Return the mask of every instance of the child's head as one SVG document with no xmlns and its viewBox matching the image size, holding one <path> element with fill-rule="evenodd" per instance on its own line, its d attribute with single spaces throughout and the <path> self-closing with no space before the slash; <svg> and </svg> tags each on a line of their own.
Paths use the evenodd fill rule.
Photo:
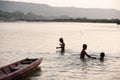
<svg viewBox="0 0 120 80">
<path fill-rule="evenodd" d="M 63 42 L 63 38 L 60 38 L 59 40 L 62 44 Z"/>
<path fill-rule="evenodd" d="M 105 53 L 103 52 L 100 53 L 100 58 L 104 58 L 105 57 Z"/>
<path fill-rule="evenodd" d="M 83 44 L 83 49 L 86 50 L 87 49 L 87 45 L 85 44 Z"/>
</svg>

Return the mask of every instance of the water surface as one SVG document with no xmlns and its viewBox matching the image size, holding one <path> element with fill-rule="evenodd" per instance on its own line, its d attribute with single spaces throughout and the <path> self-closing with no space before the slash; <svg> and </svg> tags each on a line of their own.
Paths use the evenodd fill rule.
<svg viewBox="0 0 120 80">
<path fill-rule="evenodd" d="M 38 57 L 36 58 L 42 57 L 43 61 L 40 65 L 42 70 L 41 72 L 37 72 L 36 75 L 32 75 L 28 78 L 25 80 L 119 80 L 120 68 L 120 61 L 119 63 L 120 57 L 120 26 L 115 24 L 111 24 L 91 23 L 64 23 L 48 22 L 50 23 L 42 22 L 32 22 L 26 23 L 28 22 L 21 22 L 11 23 L 7 22 L 9 23 L 0 23 L 0 66 L 2 66 L 27 57 L 34 58 Z M 99 58 L 99 53 L 101 52 L 105 52 L 106 54 L 105 60 L 106 61 L 102 62 L 98 60 L 93 60 L 86 58 L 86 61 L 82 61 L 79 59 L 79 55 L 81 50 L 84 43 L 88 45 L 88 47 L 87 52 L 91 55 Z M 66 52 L 64 55 L 60 55 L 60 53 L 56 50 L 56 46 L 59 46 L 59 41 L 58 41 L 60 37 L 63 37 L 66 45 Z"/>
</svg>

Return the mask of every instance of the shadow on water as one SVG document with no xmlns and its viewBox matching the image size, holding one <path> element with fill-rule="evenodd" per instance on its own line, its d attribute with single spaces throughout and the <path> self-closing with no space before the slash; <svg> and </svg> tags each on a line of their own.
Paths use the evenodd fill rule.
<svg viewBox="0 0 120 80">
<path fill-rule="evenodd" d="M 67 49 L 63 52 L 60 51 L 62 50 L 58 50 L 55 52 L 61 55 L 64 55 L 66 53 L 74 53 L 72 50 L 68 49 Z"/>
<path fill-rule="evenodd" d="M 64 52 L 60 52 L 62 51 L 58 50 L 55 52 L 61 55 L 64 55 L 66 53 Z"/>
<path fill-rule="evenodd" d="M 38 67 L 36 68 L 27 74 L 21 79 L 24 80 L 34 80 L 31 78 L 35 77 L 39 77 L 38 76 L 40 77 L 42 74 L 42 72 L 41 67 Z"/>
</svg>

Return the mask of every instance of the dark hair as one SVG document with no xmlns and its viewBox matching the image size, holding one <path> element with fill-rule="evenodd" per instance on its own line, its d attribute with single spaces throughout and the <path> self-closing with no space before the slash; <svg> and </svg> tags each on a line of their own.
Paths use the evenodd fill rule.
<svg viewBox="0 0 120 80">
<path fill-rule="evenodd" d="M 83 48 L 86 47 L 88 46 L 85 44 L 83 44 Z"/>
<path fill-rule="evenodd" d="M 84 50 L 88 47 L 87 46 L 86 44 L 83 44 L 83 48 Z"/>
<path fill-rule="evenodd" d="M 63 42 L 63 38 L 60 38 L 59 41 L 62 42 Z"/>
<path fill-rule="evenodd" d="M 105 53 L 103 52 L 101 52 L 100 55 L 101 58 L 105 57 Z"/>
</svg>

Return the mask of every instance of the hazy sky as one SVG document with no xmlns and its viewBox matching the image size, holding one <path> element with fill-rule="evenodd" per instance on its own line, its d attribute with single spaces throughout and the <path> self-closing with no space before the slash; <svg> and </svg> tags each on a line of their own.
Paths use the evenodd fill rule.
<svg viewBox="0 0 120 80">
<path fill-rule="evenodd" d="M 17 1 L 28 2 L 37 3 L 44 4 L 48 4 L 52 6 L 67 7 L 65 6 L 70 7 L 74 7 L 89 8 L 106 8 L 119 9 L 120 11 L 120 0 L 8 0 L 11 1 Z"/>
</svg>

